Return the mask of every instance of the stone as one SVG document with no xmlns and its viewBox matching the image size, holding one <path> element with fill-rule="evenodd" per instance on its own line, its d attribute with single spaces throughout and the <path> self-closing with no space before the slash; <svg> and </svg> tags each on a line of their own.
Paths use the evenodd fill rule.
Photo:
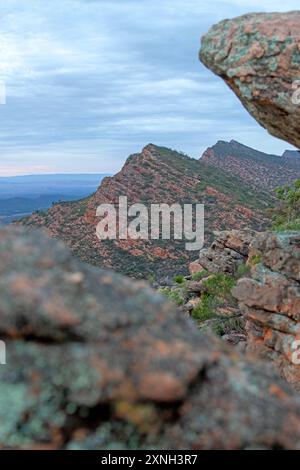
<svg viewBox="0 0 300 470">
<path fill-rule="evenodd" d="M 250 230 L 214 231 L 215 238 L 210 247 L 202 249 L 199 254 L 199 260 L 196 262 L 201 265 L 203 269 L 208 271 L 211 273 L 222 273 L 232 275 L 236 274 L 240 266 L 246 263 L 250 243 L 256 232 Z"/>
<path fill-rule="evenodd" d="M 0 229 L 0 338 L 5 342 L 7 350 L 7 364 L 0 367 L 0 449 L 135 449 L 150 448 L 195 450 L 200 449 L 237 449 L 253 447 L 300 449 L 300 399 L 279 376 L 272 366 L 258 361 L 256 357 L 246 358 L 217 338 L 201 334 L 194 323 L 146 284 L 128 279 L 107 270 L 99 270 L 75 259 L 64 245 L 38 231 L 29 231 L 19 228 Z"/>
<path fill-rule="evenodd" d="M 238 345 L 239 343 L 247 341 L 246 340 L 246 335 L 234 332 L 232 333 L 223 335 L 222 338 L 222 340 L 226 342 L 234 345 Z"/>
<path fill-rule="evenodd" d="M 196 261 L 195 261 L 189 264 L 189 271 L 191 275 L 197 274 L 198 273 L 204 270 L 204 268 Z"/>
<path fill-rule="evenodd" d="M 300 392 L 300 366 L 294 360 L 295 344 L 300 338 L 300 287 L 299 283 L 300 257 L 300 234 L 291 232 L 281 233 L 266 233 L 259 234 L 252 242 L 249 251 L 249 258 L 254 257 L 260 261 L 252 266 L 251 278 L 243 278 L 239 280 L 232 293 L 239 302 L 240 309 L 246 319 L 247 341 L 247 350 L 263 358 L 273 360 L 281 373 L 293 386 L 296 390 Z"/>
<path fill-rule="evenodd" d="M 203 64 L 223 79 L 239 98 L 244 106 L 255 119 L 273 135 L 285 140 L 299 148 L 300 144 L 300 105 L 299 94 L 300 42 L 300 11 L 295 11 L 287 13 L 260 13 L 249 14 L 236 18 L 222 21 L 214 26 L 210 30 L 202 39 L 200 58 Z"/>
</svg>

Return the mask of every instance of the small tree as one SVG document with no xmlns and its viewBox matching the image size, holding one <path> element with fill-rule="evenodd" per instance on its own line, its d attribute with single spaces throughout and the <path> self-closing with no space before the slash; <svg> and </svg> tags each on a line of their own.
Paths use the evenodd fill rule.
<svg viewBox="0 0 300 470">
<path fill-rule="evenodd" d="M 300 230 L 300 178 L 291 185 L 286 185 L 282 187 L 277 188 L 275 192 L 278 200 L 278 205 L 272 211 L 273 228 L 276 230 Z"/>
</svg>

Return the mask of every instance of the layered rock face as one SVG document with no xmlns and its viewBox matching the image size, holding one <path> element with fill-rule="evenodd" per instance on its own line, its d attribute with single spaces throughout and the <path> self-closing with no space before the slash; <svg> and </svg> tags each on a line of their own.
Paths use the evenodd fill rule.
<svg viewBox="0 0 300 470">
<path fill-rule="evenodd" d="M 299 78 L 300 56 L 300 11 L 295 11 L 288 13 L 272 13 L 248 14 L 238 18 L 223 21 L 216 25 L 203 37 L 200 57 L 203 63 L 215 73 L 224 79 L 253 117 L 272 134 L 300 148 L 300 125 L 299 86 L 296 82 Z"/>
<path fill-rule="evenodd" d="M 199 255 L 199 259 L 191 264 L 189 269 L 192 274 L 197 271 L 206 270 L 212 273 L 221 273 L 234 275 L 237 273 L 239 266 L 243 265 L 246 263 L 249 250 L 249 246 L 256 232 L 250 230 L 238 230 L 214 232 L 215 239 L 209 248 L 202 249 Z"/>
<path fill-rule="evenodd" d="M 300 401 L 270 366 L 251 358 L 246 359 L 217 339 L 201 335 L 193 323 L 147 286 L 122 277 L 109 271 L 99 270 L 75 260 L 63 245 L 37 231 L 31 232 L 17 228 L 0 231 L 0 338 L 6 342 L 7 364 L 0 367 L 0 448 L 61 449 L 147 448 L 204 449 L 220 448 L 229 449 L 252 448 L 300 448 Z"/>
<path fill-rule="evenodd" d="M 299 363 L 300 353 L 300 344 L 297 343 L 300 339 L 300 233 L 285 233 L 279 234 L 263 233 L 255 237 L 250 247 L 249 262 L 253 264 L 252 273 L 252 278 L 246 278 L 240 279 L 237 285 L 233 290 L 233 294 L 239 301 L 240 309 L 247 320 L 246 327 L 248 336 L 247 345 L 248 351 L 258 353 L 261 357 L 273 360 L 279 368 L 282 375 L 300 392 L 300 367 Z"/>
</svg>

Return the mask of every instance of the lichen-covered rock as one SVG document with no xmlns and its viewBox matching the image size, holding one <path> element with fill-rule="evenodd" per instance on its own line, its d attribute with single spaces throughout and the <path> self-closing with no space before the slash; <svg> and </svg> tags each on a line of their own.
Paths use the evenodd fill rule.
<svg viewBox="0 0 300 470">
<path fill-rule="evenodd" d="M 300 11 L 285 13 L 269 13 L 249 14 L 230 20 L 225 20 L 214 26 L 210 30 L 203 38 L 200 54 L 201 61 L 216 74 L 223 78 L 240 99 L 251 115 L 273 135 L 286 140 L 300 148 L 300 128 L 299 81 L 300 55 Z"/>
<path fill-rule="evenodd" d="M 199 271 L 206 270 L 212 273 L 216 273 L 235 274 L 240 266 L 246 263 L 249 246 L 256 232 L 249 229 L 247 230 L 230 230 L 214 232 L 215 238 L 210 247 L 202 249 L 199 254 L 199 259 L 193 263 L 193 270 L 196 263 Z"/>
<path fill-rule="evenodd" d="M 247 360 L 216 338 L 202 335 L 193 324 L 161 297 L 145 285 L 122 277 L 109 271 L 99 270 L 75 260 L 63 245 L 37 231 L 31 233 L 18 228 L 0 230 L 0 338 L 5 341 L 7 350 L 7 365 L 0 367 L 0 448 L 69 449 L 139 448 L 153 446 L 157 448 L 196 449 L 262 447 L 300 448 L 300 401 L 269 365 L 257 362 L 256 358 Z"/>
<path fill-rule="evenodd" d="M 252 260 L 256 260 L 252 270 L 252 278 L 241 278 L 232 293 L 239 301 L 240 308 L 247 321 L 246 327 L 248 335 L 247 350 L 258 354 L 262 357 L 272 359 L 279 368 L 283 376 L 300 392 L 300 366 L 296 363 L 294 354 L 297 349 L 296 341 L 300 340 L 300 234 L 288 232 L 279 234 L 269 233 L 263 233 L 254 238 L 249 251 L 249 263 L 253 264 Z"/>
</svg>

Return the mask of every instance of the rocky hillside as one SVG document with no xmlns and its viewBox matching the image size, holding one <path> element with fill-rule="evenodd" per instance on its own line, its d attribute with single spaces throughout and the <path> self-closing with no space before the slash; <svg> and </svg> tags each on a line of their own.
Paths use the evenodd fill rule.
<svg viewBox="0 0 300 470">
<path fill-rule="evenodd" d="M 263 188 L 266 190 L 270 190 L 288 183 L 292 183 L 295 179 L 300 178 L 300 154 L 296 151 L 287 151 L 281 156 L 267 154 L 258 151 L 232 140 L 231 142 L 220 141 L 215 145 L 207 149 L 202 156 L 201 160 L 212 166 L 216 167 L 231 175 L 239 177 L 246 183 L 257 188 Z"/>
<path fill-rule="evenodd" d="M 217 338 L 201 334 L 194 324 L 179 311 L 143 283 L 124 278 L 110 271 L 100 270 L 82 263 L 71 255 L 64 245 L 36 231 L 32 232 L 21 228 L 0 229 L 0 336 L 7 348 L 7 365 L 0 367 L 0 401 L 3 405 L 0 409 L 0 449 L 178 449 L 238 449 L 261 448 L 300 449 L 300 400 L 271 367 L 253 358 L 246 358 Z"/>
<path fill-rule="evenodd" d="M 121 171 L 113 177 L 105 178 L 97 192 L 90 197 L 77 202 L 57 204 L 46 212 L 38 213 L 22 221 L 23 225 L 34 227 L 45 227 L 50 235 L 62 240 L 83 260 L 98 266 L 105 266 L 132 276 L 145 278 L 149 276 L 160 277 L 185 272 L 190 261 L 195 258 L 195 252 L 186 251 L 184 241 L 107 240 L 100 242 L 96 236 L 96 226 L 100 219 L 96 217 L 96 209 L 100 203 L 113 203 L 117 205 L 119 196 L 127 196 L 129 204 L 139 202 L 149 205 L 151 203 L 204 203 L 206 211 L 206 241 L 210 243 L 213 230 L 232 228 L 238 229 L 249 225 L 254 228 L 262 228 L 266 223 L 264 212 L 272 200 L 269 194 L 264 191 L 259 192 L 252 187 L 233 175 L 226 175 L 217 168 L 172 150 L 150 144 L 139 153 L 129 157 Z"/>
</svg>

